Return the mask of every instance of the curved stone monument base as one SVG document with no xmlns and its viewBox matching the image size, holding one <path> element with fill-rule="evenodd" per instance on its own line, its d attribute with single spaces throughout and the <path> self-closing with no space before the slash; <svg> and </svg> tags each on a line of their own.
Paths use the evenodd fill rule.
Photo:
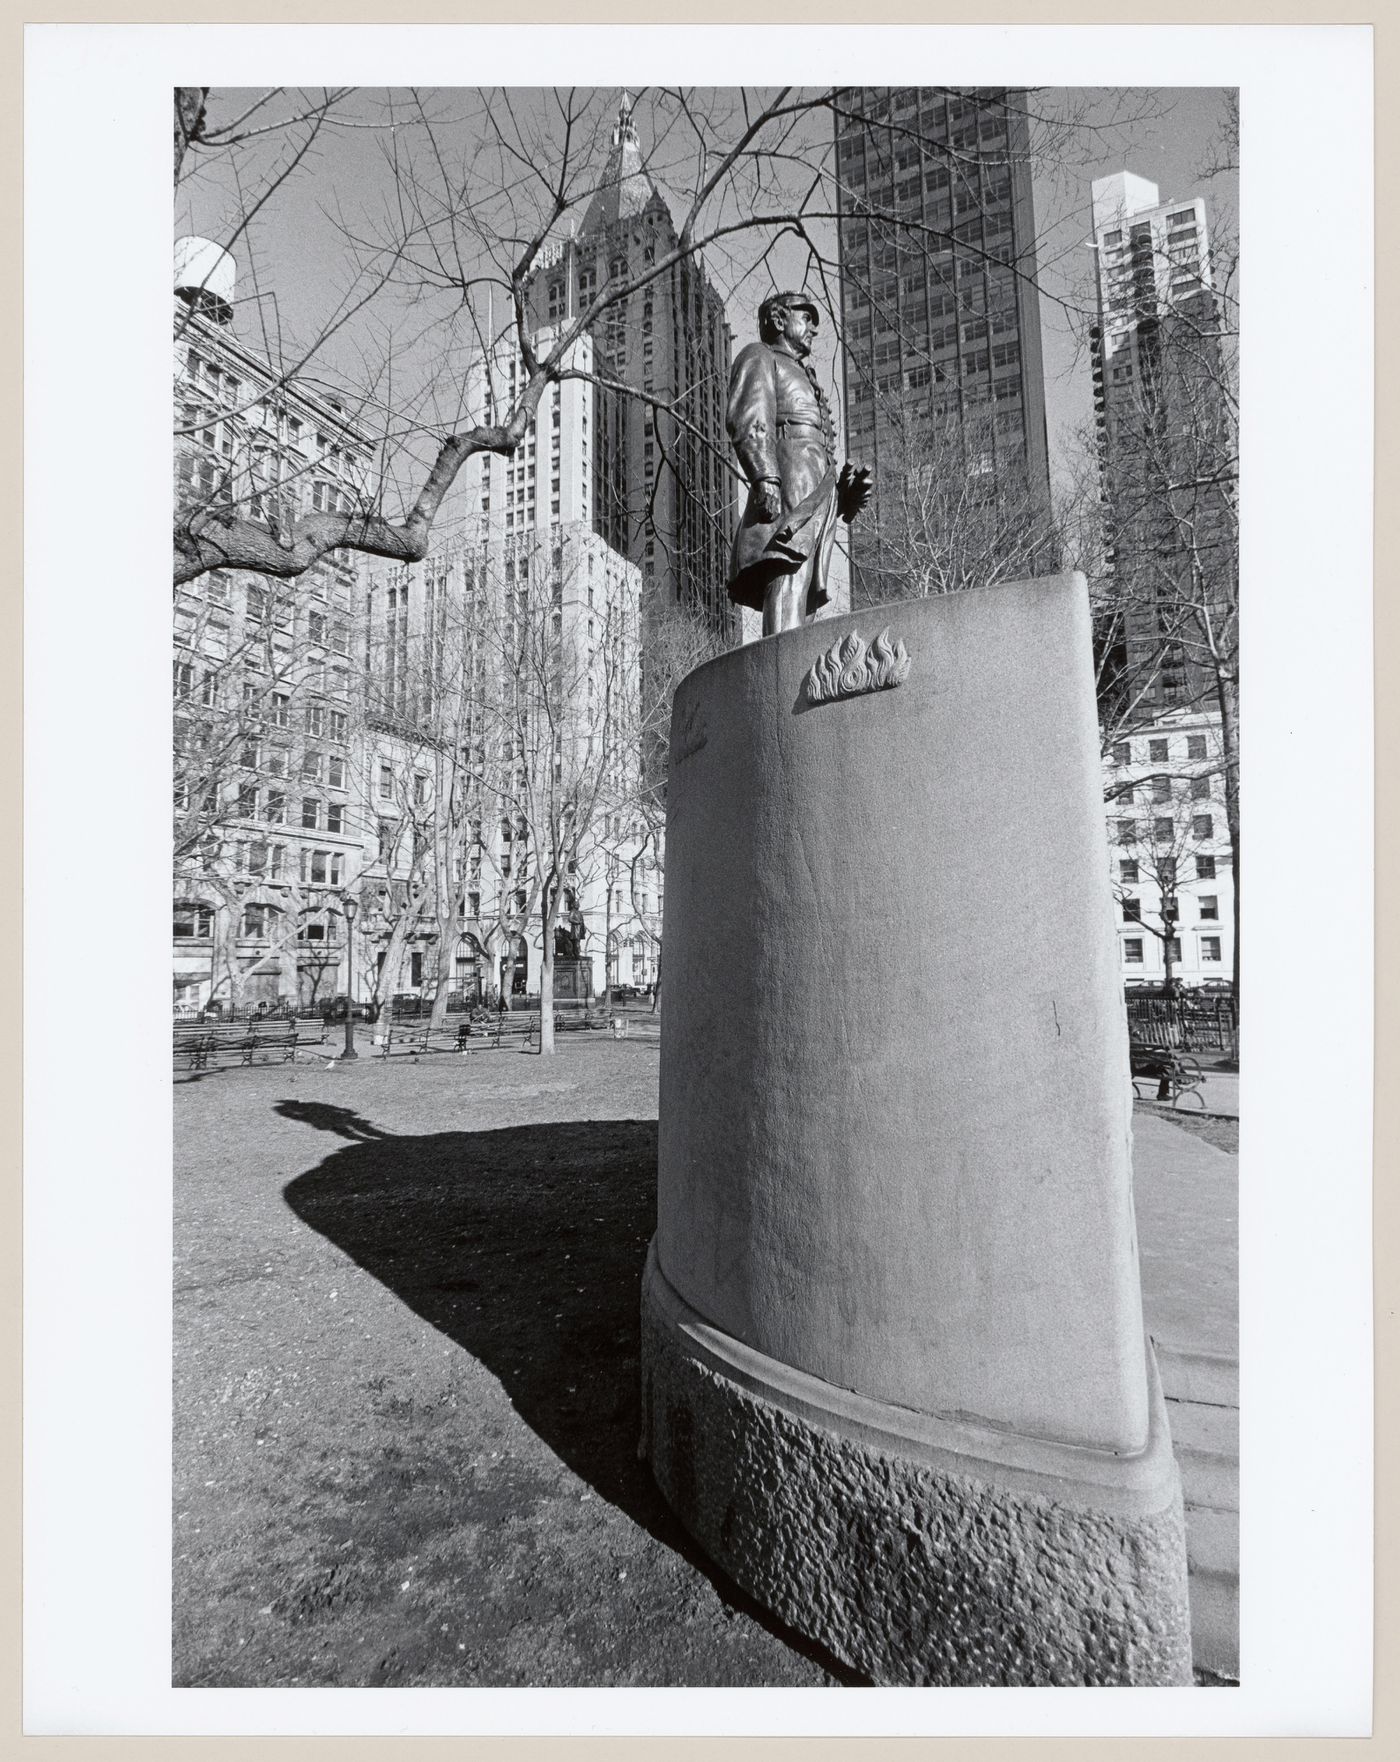
<svg viewBox="0 0 1400 1762">
<path fill-rule="evenodd" d="M 1146 1342 L 1149 1419 L 1147 1447 L 1133 1455 L 1079 1447 L 951 1421 L 859 1396 L 778 1362 L 706 1323 L 675 1291 L 660 1271 L 653 1242 L 645 1277 L 642 1308 L 643 1447 L 666 1500 L 708 1555 L 773 1613 L 879 1683 L 927 1685 L 1178 1685 L 1192 1682 L 1183 1513 L 1156 1369 Z"/>
</svg>

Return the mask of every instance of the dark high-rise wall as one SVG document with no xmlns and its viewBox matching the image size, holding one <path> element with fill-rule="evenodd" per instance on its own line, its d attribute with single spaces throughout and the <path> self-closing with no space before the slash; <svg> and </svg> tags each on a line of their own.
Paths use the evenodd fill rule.
<svg viewBox="0 0 1400 1762">
<path fill-rule="evenodd" d="M 902 588 L 881 536 L 880 483 L 902 470 L 924 424 L 945 434 L 950 423 L 965 432 L 987 490 L 1012 491 L 1044 529 L 1049 507 L 1049 475 L 1028 123 L 1019 94 L 1002 90 L 959 92 L 930 88 L 875 88 L 838 93 L 835 127 L 839 195 L 844 385 L 850 454 L 876 474 L 876 517 L 852 527 L 852 601 L 895 596 Z M 1054 568 L 1057 560 L 1048 539 L 1031 554 L 1032 567 Z"/>
</svg>

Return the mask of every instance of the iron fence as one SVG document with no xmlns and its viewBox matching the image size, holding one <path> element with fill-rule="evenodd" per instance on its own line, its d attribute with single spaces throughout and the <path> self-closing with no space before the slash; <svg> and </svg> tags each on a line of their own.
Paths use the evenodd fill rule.
<svg viewBox="0 0 1400 1762">
<path fill-rule="evenodd" d="M 1125 1000 L 1131 1038 L 1139 1044 L 1194 1052 L 1209 1051 L 1236 1052 L 1238 1031 L 1236 1003 L 1232 996 L 1221 995 L 1207 998 L 1186 996 L 1180 997 L 1130 996 Z"/>
</svg>

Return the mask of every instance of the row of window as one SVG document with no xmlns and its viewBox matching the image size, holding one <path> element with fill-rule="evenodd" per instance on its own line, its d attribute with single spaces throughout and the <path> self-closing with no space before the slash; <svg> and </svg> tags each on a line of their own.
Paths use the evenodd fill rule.
<svg viewBox="0 0 1400 1762">
<path fill-rule="evenodd" d="M 1132 845 L 1143 841 L 1144 824 L 1133 820 L 1120 820 L 1116 822 L 1115 841 L 1121 845 Z M 1174 819 L 1162 817 L 1150 821 L 1150 837 L 1152 842 L 1158 844 L 1171 843 L 1176 837 L 1179 830 Z M 1191 837 L 1198 841 L 1208 841 L 1214 837 L 1213 815 L 1199 814 L 1191 818 Z"/>
<path fill-rule="evenodd" d="M 244 820 L 259 820 L 272 825 L 289 824 L 289 801 L 285 792 L 274 790 L 261 791 L 254 783 L 240 785 L 237 796 L 237 815 Z M 300 799 L 300 826 L 306 830 L 323 830 L 336 835 L 345 835 L 350 829 L 348 809 L 345 804 L 308 796 Z"/>
<path fill-rule="evenodd" d="M 1219 900 L 1217 895 L 1196 895 L 1199 917 L 1201 921 L 1219 921 Z M 1129 896 L 1121 899 L 1123 922 L 1142 922 L 1142 900 L 1136 897 Z"/>
<path fill-rule="evenodd" d="M 1147 763 L 1167 763 L 1173 756 L 1173 742 L 1168 738 L 1154 737 L 1147 741 Z M 1191 734 L 1185 738 L 1185 757 L 1191 761 L 1205 760 L 1208 756 L 1207 737 L 1200 734 Z M 1133 744 L 1127 740 L 1113 744 L 1112 750 L 1113 763 L 1124 766 L 1133 762 Z"/>
<path fill-rule="evenodd" d="M 1205 964 L 1215 964 L 1222 962 L 1222 939 L 1217 936 L 1203 936 L 1199 938 L 1200 961 Z M 1122 958 L 1125 965 L 1141 965 L 1144 961 L 1144 939 L 1130 937 L 1122 939 Z M 1167 939 L 1167 946 L 1172 962 L 1179 963 L 1182 959 L 1182 944 L 1180 938 Z"/>
<path fill-rule="evenodd" d="M 1161 887 L 1175 886 L 1177 879 L 1177 865 L 1175 857 L 1165 857 L 1153 863 L 1153 877 Z M 1217 874 L 1216 859 L 1213 855 L 1197 854 L 1194 859 L 1196 880 L 1214 880 Z M 1136 859 L 1121 859 L 1119 863 L 1119 879 L 1125 884 L 1139 884 L 1142 878 L 1140 862 Z"/>
<path fill-rule="evenodd" d="M 1185 780 L 1160 774 L 1141 784 L 1128 783 L 1117 787 L 1114 798 L 1115 806 L 1132 805 L 1138 798 L 1139 788 L 1146 792 L 1143 798 L 1155 803 L 1170 803 L 1183 784 L 1191 800 L 1209 800 L 1212 792 L 1212 778 L 1208 775 L 1198 775 Z"/>
</svg>

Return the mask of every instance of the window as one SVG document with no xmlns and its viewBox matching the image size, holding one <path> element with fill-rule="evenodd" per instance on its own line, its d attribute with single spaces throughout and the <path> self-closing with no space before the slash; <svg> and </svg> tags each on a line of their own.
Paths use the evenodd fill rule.
<svg viewBox="0 0 1400 1762">
<path fill-rule="evenodd" d="M 326 712 L 324 706 L 320 704 L 312 704 L 307 708 L 306 725 L 308 734 L 319 738 L 324 736 Z"/>
<path fill-rule="evenodd" d="M 282 824 L 285 820 L 285 812 L 286 798 L 284 793 L 280 791 L 269 791 L 266 797 L 264 819 L 271 824 Z"/>
<path fill-rule="evenodd" d="M 416 773 L 414 779 L 413 797 L 415 805 L 424 805 L 428 799 L 428 778 L 426 774 Z"/>
<path fill-rule="evenodd" d="M 1131 761 L 1131 746 L 1129 742 L 1121 742 L 1113 744 L 1112 753 L 1114 763 L 1118 765 L 1128 765 Z"/>
<path fill-rule="evenodd" d="M 1221 961 L 1221 938 L 1217 936 L 1202 936 L 1201 941 L 1201 957 L 1203 961 L 1217 963 Z"/>
<path fill-rule="evenodd" d="M 1219 919 L 1218 896 L 1214 895 L 1202 895 L 1199 899 L 1199 909 L 1201 921 L 1213 921 Z"/>
<path fill-rule="evenodd" d="M 1209 776 L 1199 776 L 1192 779 L 1190 792 L 1192 800 L 1209 800 L 1211 792 Z"/>
<path fill-rule="evenodd" d="M 311 644 L 324 645 L 326 632 L 326 618 L 323 613 L 316 611 L 311 611 L 308 618 L 308 639 Z"/>
<path fill-rule="evenodd" d="M 268 933 L 268 924 L 269 908 L 264 904 L 254 903 L 246 906 L 243 915 L 241 934 L 246 938 L 265 939 Z"/>
<path fill-rule="evenodd" d="M 290 697 L 288 693 L 275 691 L 271 693 L 269 719 L 273 726 L 284 727 L 289 726 L 290 706 Z"/>
<path fill-rule="evenodd" d="M 1133 859 L 1122 859 L 1119 864 L 1120 880 L 1127 884 L 1137 884 L 1140 879 L 1140 870 L 1138 861 Z"/>
<path fill-rule="evenodd" d="M 302 799 L 301 825 L 304 829 L 318 829 L 320 825 L 320 802 L 318 798 L 312 797 L 307 797 Z"/>
<path fill-rule="evenodd" d="M 237 801 L 237 813 L 240 818 L 256 818 L 258 809 L 258 790 L 255 784 L 247 783 L 239 785 Z"/>
<path fill-rule="evenodd" d="M 1198 855 L 1195 860 L 1196 872 L 1197 879 L 1216 879 L 1216 864 L 1214 856 L 1202 856 Z"/>
<path fill-rule="evenodd" d="M 1137 797 L 1134 784 L 1128 784 L 1119 789 L 1115 799 L 1120 806 L 1132 805 Z"/>
<path fill-rule="evenodd" d="M 331 710 L 328 714 L 328 734 L 330 739 L 343 743 L 347 740 L 348 719 L 346 712 Z"/>
<path fill-rule="evenodd" d="M 1156 818 L 1153 822 L 1153 840 L 1158 843 L 1165 843 L 1170 842 L 1173 836 L 1174 828 L 1173 821 L 1169 818 Z"/>
<path fill-rule="evenodd" d="M 1133 897 L 1125 897 L 1122 901 L 1122 913 L 1124 922 L 1141 922 L 1141 902 L 1139 898 Z"/>
<path fill-rule="evenodd" d="M 1208 757 L 1206 736 L 1202 735 L 1189 735 L 1187 739 L 1187 754 L 1189 760 L 1204 760 Z"/>
<path fill-rule="evenodd" d="M 1192 826 L 1193 836 L 1198 839 L 1207 840 L 1213 838 L 1213 817 L 1207 814 L 1193 816 Z"/>
<path fill-rule="evenodd" d="M 1116 826 L 1116 840 L 1121 845 L 1128 845 L 1135 844 L 1138 839 L 1138 826 L 1135 821 L 1127 820 L 1119 820 Z"/>
<path fill-rule="evenodd" d="M 317 750 L 308 748 L 304 751 L 301 768 L 301 775 L 304 781 L 319 781 L 322 774 L 322 754 Z"/>
<path fill-rule="evenodd" d="M 342 834 L 346 828 L 345 818 L 346 812 L 345 805 L 338 803 L 328 803 L 326 810 L 326 828 L 329 833 Z"/>
<path fill-rule="evenodd" d="M 213 933 L 213 909 L 203 905 L 176 903 L 173 912 L 173 938 L 178 939 L 208 939 Z"/>
<path fill-rule="evenodd" d="M 1169 760 L 1169 742 L 1165 739 L 1151 739 L 1149 743 L 1149 761 L 1153 763 L 1163 763 Z"/>
<path fill-rule="evenodd" d="M 1172 798 L 1171 781 L 1170 777 L 1158 775 L 1152 779 L 1152 787 L 1151 798 L 1154 803 L 1169 803 Z"/>
<path fill-rule="evenodd" d="M 346 764 L 342 757 L 335 755 L 330 755 L 327 762 L 327 782 L 331 788 L 345 788 Z"/>
<path fill-rule="evenodd" d="M 1142 964 L 1144 944 L 1142 938 L 1126 938 L 1123 942 L 1123 958 L 1126 964 Z"/>
<path fill-rule="evenodd" d="M 379 771 L 379 778 L 378 791 L 380 799 L 392 799 L 394 792 L 392 767 L 387 764 L 381 764 Z"/>
</svg>

